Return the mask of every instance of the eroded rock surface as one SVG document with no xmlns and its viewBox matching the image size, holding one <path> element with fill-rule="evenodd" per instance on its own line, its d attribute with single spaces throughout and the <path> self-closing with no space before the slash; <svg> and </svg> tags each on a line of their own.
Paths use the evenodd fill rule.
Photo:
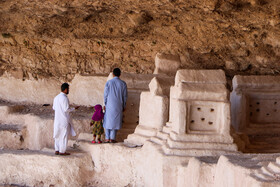
<svg viewBox="0 0 280 187">
<path fill-rule="evenodd" d="M 0 75 L 7 71 L 18 79 L 27 79 L 51 77 L 61 78 L 71 80 L 76 73 L 90 74 L 95 73 L 109 73 L 112 68 L 118 66 L 124 71 L 138 73 L 152 73 L 154 69 L 154 58 L 158 52 L 168 54 L 179 55 L 182 68 L 209 69 L 220 68 L 226 70 L 227 76 L 232 76 L 237 73 L 250 74 L 279 74 L 280 39 L 280 22 L 279 15 L 280 5 L 277 0 L 231 0 L 227 1 L 217 0 L 203 0 L 193 1 L 171 0 L 136 1 L 132 0 L 120 1 L 116 0 L 96 1 L 75 0 L 69 1 L 64 0 L 42 1 L 15 0 L 11 1 L 1 0 L 0 5 L 0 62 Z"/>
</svg>

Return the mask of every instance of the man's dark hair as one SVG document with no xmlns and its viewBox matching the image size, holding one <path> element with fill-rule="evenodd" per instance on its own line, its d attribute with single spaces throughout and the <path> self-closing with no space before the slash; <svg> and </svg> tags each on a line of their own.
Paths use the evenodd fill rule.
<svg viewBox="0 0 280 187">
<path fill-rule="evenodd" d="M 63 83 L 61 86 L 61 89 L 62 93 L 65 89 L 69 88 L 69 84 L 67 83 Z"/>
<path fill-rule="evenodd" d="M 113 71 L 113 75 L 117 76 L 118 78 L 121 74 L 121 70 L 119 68 L 115 68 Z"/>
</svg>

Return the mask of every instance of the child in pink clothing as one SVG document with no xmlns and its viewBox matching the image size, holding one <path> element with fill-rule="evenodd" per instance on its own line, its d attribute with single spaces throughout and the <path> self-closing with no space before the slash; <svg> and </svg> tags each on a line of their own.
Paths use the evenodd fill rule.
<svg viewBox="0 0 280 187">
<path fill-rule="evenodd" d="M 103 122 L 104 114 L 102 110 L 102 106 L 98 104 L 94 106 L 94 113 L 92 117 L 92 119 L 90 125 L 91 126 L 93 126 L 93 139 L 92 143 L 96 143 L 96 138 L 97 136 L 97 141 L 98 143 L 102 143 L 101 138 L 101 136 L 104 132 L 103 126 Z"/>
</svg>

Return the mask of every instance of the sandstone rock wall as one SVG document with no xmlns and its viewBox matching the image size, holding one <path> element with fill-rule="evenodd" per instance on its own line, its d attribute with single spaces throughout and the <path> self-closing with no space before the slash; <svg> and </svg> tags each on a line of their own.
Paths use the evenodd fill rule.
<svg viewBox="0 0 280 187">
<path fill-rule="evenodd" d="M 192 1 L 174 0 L 146 0 L 142 1 L 126 0 L 121 1 L 117 0 L 93 1 L 80 0 L 40 1 L 16 0 L 10 1 L 0 0 L 0 66 L 0 76 L 7 70 L 20 79 L 36 79 L 44 77 L 55 77 L 70 80 L 78 73 L 90 74 L 95 73 L 108 73 L 116 66 L 121 67 L 124 71 L 138 73 L 152 73 L 154 69 L 154 59 L 157 52 L 179 55 L 183 68 L 212 69 L 220 68 L 226 71 L 227 76 L 231 77 L 235 74 L 279 74 L 280 67 L 279 63 L 280 51 L 280 5 L 278 0 L 205 0 Z"/>
</svg>

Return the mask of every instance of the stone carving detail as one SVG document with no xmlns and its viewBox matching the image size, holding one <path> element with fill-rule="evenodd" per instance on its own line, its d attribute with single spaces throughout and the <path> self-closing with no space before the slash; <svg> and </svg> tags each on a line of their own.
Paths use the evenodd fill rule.
<svg viewBox="0 0 280 187">
<path fill-rule="evenodd" d="M 220 112 L 217 112 L 219 107 L 217 107 L 215 102 L 205 102 L 201 103 L 197 102 L 190 102 L 188 106 L 188 111 L 189 111 L 187 119 L 189 119 L 187 122 L 187 134 L 190 133 L 218 133 L 220 122 L 220 121 L 216 119 L 219 117 L 218 114 Z"/>
<path fill-rule="evenodd" d="M 267 123 L 280 123 L 280 120 L 278 112 L 280 111 L 280 100 L 276 99 L 272 99 L 258 98 L 249 97 L 248 100 L 249 102 L 247 108 L 248 106 L 248 110 L 247 114 L 249 117 L 249 122 L 252 123 L 256 124 Z M 279 96 L 275 96 L 276 98 Z"/>
</svg>

